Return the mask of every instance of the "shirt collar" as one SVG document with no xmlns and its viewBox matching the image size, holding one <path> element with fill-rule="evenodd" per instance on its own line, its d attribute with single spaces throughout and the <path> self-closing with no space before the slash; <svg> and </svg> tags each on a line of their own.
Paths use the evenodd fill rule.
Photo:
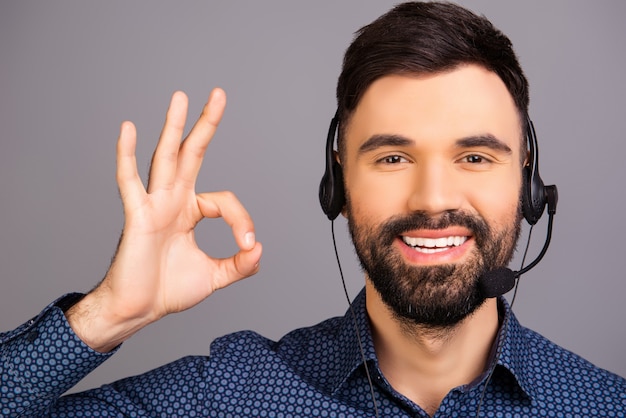
<svg viewBox="0 0 626 418">
<path fill-rule="evenodd" d="M 370 325 L 365 302 L 365 289 L 362 289 L 344 316 L 340 326 L 337 343 L 337 351 L 338 355 L 335 372 L 329 382 L 333 393 L 337 391 L 363 363 L 363 358 L 367 361 L 370 373 L 378 369 L 378 363 L 373 343 Z M 500 297 L 498 301 L 498 310 L 503 319 L 495 343 L 490 365 L 491 368 L 495 359 L 497 350 L 501 351 L 497 364 L 507 369 L 523 392 L 531 398 L 535 396 L 535 390 L 532 384 L 533 379 L 532 372 L 525 364 L 525 359 L 529 359 L 529 350 L 525 336 L 525 330 L 516 319 L 506 299 Z M 477 380 L 482 381 L 486 378 L 487 372 Z M 359 337 L 363 351 L 359 347 Z M 355 326 L 358 331 L 358 336 L 355 332 Z"/>
<path fill-rule="evenodd" d="M 530 351 L 525 333 L 525 328 L 521 326 L 504 297 L 500 297 L 498 301 L 498 308 L 504 317 L 496 342 L 496 349 L 501 351 L 497 364 L 507 369 L 512 375 L 521 389 L 531 398 L 536 397 L 536 391 L 532 382 L 537 378 L 533 374 L 532 368 L 528 367 L 527 363 L 527 359 L 531 358 Z"/>
<path fill-rule="evenodd" d="M 338 334 L 337 345 L 338 343 L 338 358 L 336 371 L 330 382 L 333 393 L 337 391 L 348 379 L 363 363 L 364 357 L 368 364 L 375 364 L 377 369 L 377 360 L 373 344 L 369 320 L 366 309 L 365 300 L 365 289 L 362 289 L 353 302 L 341 321 L 341 327 Z M 358 333 L 354 332 L 356 327 Z"/>
</svg>

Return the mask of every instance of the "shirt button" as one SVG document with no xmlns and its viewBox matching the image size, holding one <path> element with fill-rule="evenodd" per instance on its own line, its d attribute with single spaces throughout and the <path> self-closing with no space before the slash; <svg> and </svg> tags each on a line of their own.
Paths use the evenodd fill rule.
<svg viewBox="0 0 626 418">
<path fill-rule="evenodd" d="M 30 331 L 26 336 L 26 340 L 29 342 L 27 343 L 31 343 L 36 340 L 39 335 L 40 334 L 36 331 Z"/>
</svg>

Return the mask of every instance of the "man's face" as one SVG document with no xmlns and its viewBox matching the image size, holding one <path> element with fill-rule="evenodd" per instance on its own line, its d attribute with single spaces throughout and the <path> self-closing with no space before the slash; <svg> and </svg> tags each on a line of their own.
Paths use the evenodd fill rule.
<svg viewBox="0 0 626 418">
<path fill-rule="evenodd" d="M 433 327 L 444 327 L 456 324 L 485 302 L 478 289 L 478 277 L 486 271 L 507 265 L 512 256 L 519 233 L 520 223 L 519 201 L 521 182 L 520 143 L 522 139 L 519 116 L 513 101 L 504 84 L 496 74 L 474 65 L 467 65 L 451 71 L 427 76 L 388 76 L 377 80 L 368 88 L 346 127 L 343 161 L 347 200 L 346 213 L 357 253 L 368 278 L 385 303 L 398 319 Z"/>
</svg>

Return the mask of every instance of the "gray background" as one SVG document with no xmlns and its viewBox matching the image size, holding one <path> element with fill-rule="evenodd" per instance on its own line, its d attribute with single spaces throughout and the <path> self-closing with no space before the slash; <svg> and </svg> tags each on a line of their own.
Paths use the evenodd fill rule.
<svg viewBox="0 0 626 418">
<path fill-rule="evenodd" d="M 227 111 L 201 172 L 197 190 L 233 189 L 252 214 L 265 250 L 260 274 L 219 292 L 196 308 L 148 327 L 124 345 L 120 352 L 77 387 L 83 389 L 147 370 L 187 354 L 204 354 L 213 338 L 236 330 L 253 329 L 273 339 L 292 329 L 344 313 L 346 306 L 332 249 L 329 224 L 317 203 L 317 189 L 323 166 L 323 146 L 328 123 L 334 111 L 334 90 L 342 55 L 354 31 L 391 7 L 394 1 L 297 2 L 272 0 L 263 2 L 61 1 L 3 1 L 0 5 L 0 232 L 0 330 L 15 328 L 64 292 L 89 290 L 104 275 L 124 221 L 115 183 L 115 145 L 119 125 L 125 118 L 135 122 L 139 133 L 138 160 L 144 177 L 171 93 L 178 88 L 189 93 L 191 116 L 195 118 L 213 86 L 222 86 L 230 97 Z M 626 145 L 624 141 L 626 42 L 626 1 L 531 1 L 517 2 L 468 0 L 461 3 L 487 16 L 512 39 L 531 84 L 531 115 L 538 130 L 541 153 L 541 172 L 545 182 L 558 184 L 561 197 L 550 252 L 535 270 L 523 277 L 515 310 L 521 322 L 605 368 L 626 376 L 624 321 L 626 317 L 624 264 Z M 196 234 L 201 245 L 211 255 L 227 256 L 235 249 L 229 230 L 219 221 L 204 221 Z M 341 257 L 352 297 L 364 283 L 342 218 L 337 225 Z M 535 230 L 531 254 L 536 254 L 545 234 L 545 218 Z"/>
</svg>

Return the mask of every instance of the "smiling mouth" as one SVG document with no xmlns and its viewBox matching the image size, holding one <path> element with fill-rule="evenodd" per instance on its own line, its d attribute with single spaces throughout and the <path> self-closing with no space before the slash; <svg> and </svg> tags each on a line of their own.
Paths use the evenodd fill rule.
<svg viewBox="0 0 626 418">
<path fill-rule="evenodd" d="M 437 238 L 423 238 L 419 237 L 415 238 L 413 237 L 401 236 L 402 241 L 407 245 L 411 247 L 416 251 L 427 254 L 442 252 L 461 245 L 467 241 L 469 237 L 465 236 L 452 236 Z"/>
</svg>

